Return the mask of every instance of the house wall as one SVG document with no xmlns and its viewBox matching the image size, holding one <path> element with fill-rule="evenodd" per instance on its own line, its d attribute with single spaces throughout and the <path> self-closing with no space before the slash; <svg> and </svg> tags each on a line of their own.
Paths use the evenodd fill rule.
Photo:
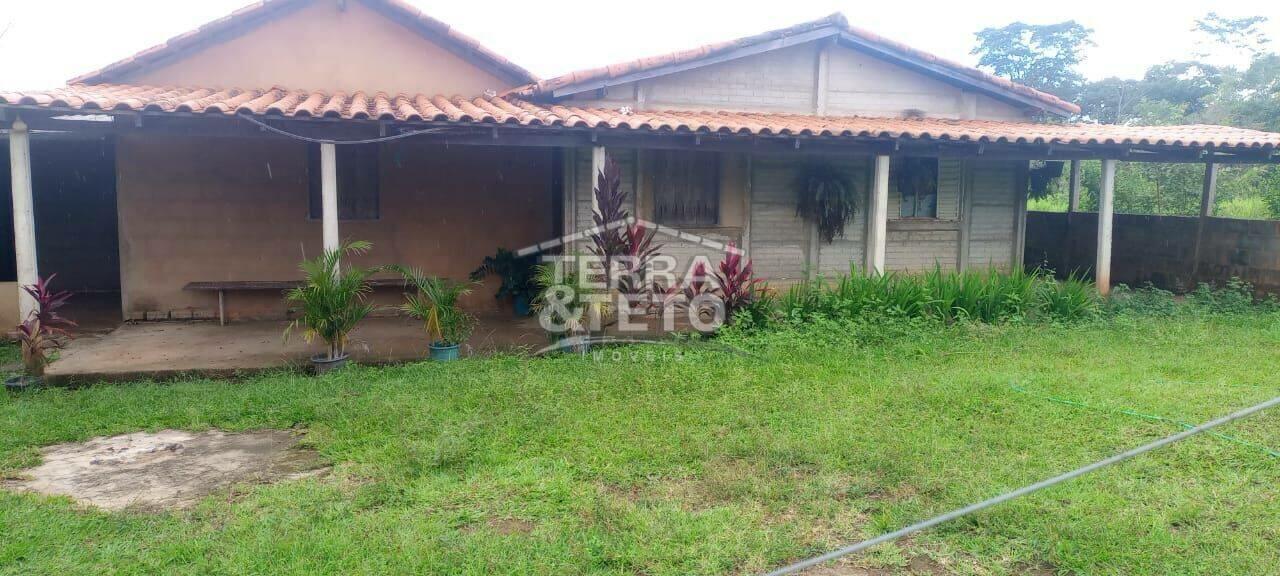
<svg viewBox="0 0 1280 576">
<path fill-rule="evenodd" d="M 216 295 L 182 290 L 192 281 L 298 280 L 298 261 L 321 252 L 321 222 L 309 219 L 307 145 L 271 138 L 205 138 L 149 135 L 122 137 L 117 145 L 121 278 L 126 318 L 212 317 L 217 311 Z M 514 149 L 434 146 L 408 141 L 384 145 L 380 154 L 380 220 L 341 222 L 341 237 L 372 241 L 374 250 L 354 263 L 365 265 L 396 263 L 419 267 L 429 273 L 462 280 L 498 247 L 519 248 L 553 236 L 552 153 L 549 149 Z M 275 318 L 285 313 L 279 293 L 234 293 L 228 296 L 228 314 L 233 318 Z M 500 306 L 492 297 L 495 280 L 471 296 L 466 305 L 479 311 Z"/>
<path fill-rule="evenodd" d="M 678 230 L 722 242 L 732 241 L 747 248 L 757 274 L 782 285 L 807 278 L 811 272 L 830 277 L 865 268 L 867 213 L 873 166 L 872 157 L 823 158 L 845 169 L 863 196 L 861 207 L 843 235 L 829 244 L 820 241 L 812 224 L 796 215 L 795 181 L 797 169 L 806 159 L 802 156 L 723 154 L 721 177 L 721 226 L 709 228 L 682 228 Z M 961 249 L 968 234 L 967 266 L 1008 268 L 1016 250 L 1019 176 L 1025 162 L 940 159 L 938 218 L 900 218 L 900 198 L 891 182 L 886 245 L 886 268 L 893 271 L 922 272 L 938 266 L 945 270 L 959 269 L 967 251 Z M 638 218 L 651 219 L 652 209 L 645 201 L 647 191 L 645 174 L 636 170 L 645 151 L 609 150 L 623 170 L 623 189 L 634 199 L 634 190 L 640 190 Z M 575 172 L 577 226 L 576 231 L 591 228 L 591 150 L 576 151 Z M 659 234 L 663 253 L 679 257 L 682 272 L 696 254 L 717 263 L 724 253 L 684 240 Z"/>
<path fill-rule="evenodd" d="M 922 111 L 927 117 L 1003 120 L 1027 120 L 1031 115 L 1023 109 L 979 93 L 969 91 L 853 49 L 820 42 L 811 42 L 650 79 L 608 87 L 602 96 L 594 91 L 574 96 L 575 103 L 615 108 L 624 105 L 642 109 L 692 109 L 785 112 L 827 115 L 897 117 L 909 110 Z"/>
<path fill-rule="evenodd" d="M 135 84 L 254 88 L 263 89 L 274 87 L 352 92 L 357 91 L 418 94 L 479 95 L 490 89 L 500 91 L 513 85 L 432 42 L 416 32 L 353 0 L 342 3 L 346 9 L 340 9 L 337 0 L 317 0 L 295 11 L 282 14 L 237 37 L 211 45 L 168 63 L 126 75 L 118 81 Z"/>
</svg>

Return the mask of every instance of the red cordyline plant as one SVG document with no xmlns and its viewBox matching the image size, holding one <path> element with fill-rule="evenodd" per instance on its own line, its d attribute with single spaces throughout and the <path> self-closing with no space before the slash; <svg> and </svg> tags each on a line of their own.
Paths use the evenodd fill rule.
<svg viewBox="0 0 1280 576">
<path fill-rule="evenodd" d="M 621 170 L 612 157 L 606 156 L 604 168 L 597 176 L 597 182 L 593 192 L 596 198 L 597 210 L 593 215 L 595 230 L 590 236 L 592 241 L 591 252 L 602 259 L 606 270 L 610 276 L 609 283 L 633 304 L 648 305 L 653 288 L 646 280 L 649 265 L 662 247 L 653 243 L 656 231 L 634 222 L 624 206 L 627 196 L 621 187 Z"/>
<path fill-rule="evenodd" d="M 731 321 L 734 314 L 753 302 L 758 296 L 762 280 L 753 277 L 753 267 L 751 261 L 744 258 L 744 254 L 731 242 L 715 276 L 719 287 L 719 295 L 723 299 L 726 319 Z"/>
<path fill-rule="evenodd" d="M 29 316 L 17 326 L 24 364 L 29 375 L 37 377 L 43 376 L 45 368 L 49 361 L 48 355 L 50 351 L 60 349 L 63 345 L 63 339 L 71 337 L 65 328 L 77 326 L 74 322 L 61 316 L 58 311 L 73 295 L 68 291 L 53 292 L 49 286 L 57 274 L 53 274 L 46 278 L 39 278 L 36 284 L 23 286 L 22 289 L 35 300 L 36 305 Z"/>
<path fill-rule="evenodd" d="M 709 274 L 703 262 L 696 262 L 689 279 L 683 286 L 673 286 L 664 292 L 667 296 L 666 303 L 676 302 L 683 295 L 682 305 L 687 307 L 694 304 L 699 296 L 710 295 L 720 299 L 725 321 L 731 322 L 735 313 L 755 302 L 760 296 L 763 290 L 763 280 L 754 278 L 752 264 L 733 243 L 729 243 L 726 254 L 714 275 Z M 704 315 L 712 313 L 711 308 L 703 307 L 698 313 Z M 708 281 L 714 277 L 714 282 Z"/>
</svg>

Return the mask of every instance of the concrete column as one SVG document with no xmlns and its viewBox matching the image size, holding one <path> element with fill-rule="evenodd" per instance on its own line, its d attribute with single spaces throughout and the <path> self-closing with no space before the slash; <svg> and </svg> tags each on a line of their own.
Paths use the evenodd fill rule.
<svg viewBox="0 0 1280 576">
<path fill-rule="evenodd" d="M 1067 213 L 1079 212 L 1080 202 L 1080 195 L 1082 183 L 1081 160 L 1071 160 L 1070 165 L 1068 200 Z"/>
<path fill-rule="evenodd" d="M 603 171 L 605 167 L 607 155 L 605 146 L 593 146 L 592 151 L 591 202 L 592 214 L 599 214 L 598 200 L 595 193 L 596 188 L 598 184 L 600 175 Z M 590 225 L 590 227 L 595 227 L 594 221 Z"/>
<path fill-rule="evenodd" d="M 17 280 L 19 286 L 35 285 L 38 281 L 37 252 L 34 217 L 29 132 L 27 125 L 19 118 L 13 123 L 10 133 L 10 148 L 12 204 L 13 210 Z M 19 290 L 19 319 L 24 320 L 35 310 L 36 304 L 34 299 L 24 291 Z"/>
<path fill-rule="evenodd" d="M 890 165 L 890 157 L 886 155 L 880 155 L 875 158 L 873 186 L 868 209 L 868 229 L 866 263 L 867 274 L 878 275 L 884 274 L 887 233 L 888 188 Z"/>
<path fill-rule="evenodd" d="M 337 250 L 340 246 L 336 154 L 336 146 L 331 143 L 321 143 L 321 166 L 323 247 L 326 252 Z"/>
<path fill-rule="evenodd" d="M 1110 273 L 1113 232 L 1113 204 L 1116 160 L 1102 160 L 1102 178 L 1099 199 L 1097 238 L 1097 258 L 1095 270 L 1095 278 L 1099 292 L 1104 295 L 1110 294 Z"/>
<path fill-rule="evenodd" d="M 1192 267 L 1190 282 L 1193 286 L 1197 282 L 1198 272 L 1200 265 L 1201 248 L 1204 234 L 1206 219 L 1213 215 L 1216 193 L 1216 179 L 1218 166 L 1213 163 L 1206 163 L 1205 168 L 1199 217 L 1197 223 L 1197 229 L 1193 252 Z"/>
</svg>

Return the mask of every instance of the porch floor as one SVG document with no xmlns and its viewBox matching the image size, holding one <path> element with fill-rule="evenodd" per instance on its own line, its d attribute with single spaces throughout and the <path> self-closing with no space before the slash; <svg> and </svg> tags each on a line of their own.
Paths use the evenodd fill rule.
<svg viewBox="0 0 1280 576">
<path fill-rule="evenodd" d="M 125 324 L 110 332 L 101 334 L 83 334 L 71 342 L 56 361 L 47 368 L 46 379 L 53 384 L 79 384 L 107 380 L 165 379 L 185 375 L 222 376 L 305 364 L 310 356 L 322 350 L 319 343 L 308 344 L 295 332 L 286 343 L 281 336 L 289 323 L 284 321 L 238 322 L 219 327 L 218 322 L 166 322 Z M 426 342 L 419 322 L 406 318 L 369 318 L 354 331 L 348 349 L 355 362 L 373 364 L 412 361 L 426 357 Z M 521 348 L 537 349 L 548 344 L 536 318 L 517 318 L 506 315 L 483 316 L 468 344 L 463 346 L 462 355 L 469 355 Z"/>
</svg>

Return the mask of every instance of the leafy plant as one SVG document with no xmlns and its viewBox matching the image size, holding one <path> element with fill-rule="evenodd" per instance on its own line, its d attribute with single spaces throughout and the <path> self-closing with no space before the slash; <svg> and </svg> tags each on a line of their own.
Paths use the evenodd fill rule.
<svg viewBox="0 0 1280 576">
<path fill-rule="evenodd" d="M 495 297 L 500 298 L 518 298 L 525 297 L 531 299 L 537 292 L 537 286 L 534 282 L 535 267 L 537 263 L 537 255 L 518 256 L 513 252 L 504 248 L 499 248 L 495 255 L 486 257 L 480 266 L 470 274 L 470 280 L 475 281 L 480 281 L 491 275 L 498 275 L 502 280 Z"/>
<path fill-rule="evenodd" d="M 598 174 L 594 193 L 597 208 L 593 215 L 595 227 L 590 234 L 591 244 L 588 251 L 603 260 L 607 283 L 634 304 L 651 302 L 653 287 L 646 277 L 652 259 L 658 255 L 661 245 L 653 245 L 653 238 L 657 232 L 634 222 L 624 206 L 627 195 L 621 187 L 621 170 L 612 157 L 607 156 L 603 170 Z"/>
<path fill-rule="evenodd" d="M 285 331 L 286 339 L 294 329 L 302 328 L 304 339 L 309 343 L 318 337 L 326 343 L 326 360 L 335 360 L 344 357 L 349 334 L 357 324 L 375 310 L 376 306 L 367 300 L 371 289 L 369 279 L 382 267 L 366 268 L 340 265 L 342 258 L 366 253 L 373 247 L 368 241 L 350 241 L 313 259 L 304 260 L 300 266 L 305 278 L 303 284 L 286 292 L 286 301 L 297 304 L 301 307 L 301 316 L 294 320 Z"/>
<path fill-rule="evenodd" d="M 476 319 L 460 307 L 460 299 L 472 291 L 474 283 L 457 282 L 445 278 L 424 275 L 421 271 L 401 266 L 391 267 L 403 275 L 407 285 L 414 288 L 414 292 L 405 294 L 406 302 L 400 306 L 401 310 L 412 317 L 423 321 L 428 338 L 432 344 L 438 347 L 459 345 L 469 337 L 474 329 Z"/>
<path fill-rule="evenodd" d="M 1050 317 L 1060 320 L 1073 321 L 1096 317 L 1101 310 L 1101 299 L 1094 284 L 1083 279 L 1073 272 L 1064 281 L 1048 281 L 1043 284 L 1041 290 L 1040 301 L 1043 312 Z"/>
<path fill-rule="evenodd" d="M 794 185 L 797 195 L 797 215 L 814 222 L 817 226 L 819 235 L 824 242 L 831 243 L 835 238 L 844 236 L 844 228 L 854 217 L 859 207 L 859 195 L 852 178 L 839 168 L 827 163 L 813 163 L 802 167 L 796 177 Z"/>
<path fill-rule="evenodd" d="M 737 312 L 746 307 L 758 297 L 763 280 L 754 277 L 752 262 L 744 258 L 744 254 L 738 249 L 734 243 L 730 242 L 725 256 L 719 265 L 715 275 L 719 288 L 719 292 L 724 303 L 726 319 L 731 322 Z"/>
<path fill-rule="evenodd" d="M 65 328 L 77 326 L 74 322 L 61 316 L 58 311 L 73 295 L 68 291 L 53 292 L 49 286 L 57 274 L 53 274 L 46 278 L 38 278 L 36 284 L 21 287 L 35 302 L 35 306 L 27 318 L 17 327 L 23 362 L 28 374 L 35 377 L 43 376 L 45 368 L 49 362 L 49 352 L 62 348 L 64 339 L 71 337 Z"/>
</svg>

